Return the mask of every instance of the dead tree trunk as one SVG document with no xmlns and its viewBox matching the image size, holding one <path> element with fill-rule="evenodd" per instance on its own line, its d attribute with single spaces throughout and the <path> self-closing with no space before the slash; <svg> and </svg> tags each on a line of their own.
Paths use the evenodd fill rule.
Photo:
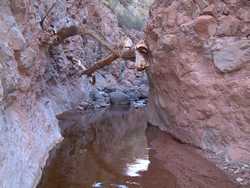
<svg viewBox="0 0 250 188">
<path fill-rule="evenodd" d="M 102 35 L 91 29 L 86 25 L 82 25 L 78 27 L 77 26 L 73 26 L 65 28 L 63 28 L 56 33 L 52 35 L 48 36 L 42 40 L 43 46 L 44 44 L 50 48 L 56 46 L 60 44 L 66 39 L 73 36 L 78 35 L 89 35 L 110 51 L 110 54 L 93 65 L 85 70 L 81 70 L 81 75 L 85 75 L 90 76 L 96 71 L 108 65 L 112 64 L 112 62 L 119 58 L 121 58 L 125 60 L 130 60 L 134 61 L 136 58 L 136 50 L 138 50 L 143 53 L 147 53 L 147 48 L 144 44 L 144 46 L 140 45 L 139 47 L 135 46 L 129 47 L 131 48 L 120 47 L 116 47 L 106 41 L 104 37 L 102 37 Z M 140 64 L 140 69 L 141 71 L 142 67 Z"/>
</svg>

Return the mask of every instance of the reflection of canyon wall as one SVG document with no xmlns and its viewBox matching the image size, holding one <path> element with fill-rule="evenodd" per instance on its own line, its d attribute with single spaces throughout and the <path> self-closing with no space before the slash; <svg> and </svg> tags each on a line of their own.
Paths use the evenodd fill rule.
<svg viewBox="0 0 250 188">
<path fill-rule="evenodd" d="M 151 99 L 149 109 L 152 124 L 159 124 L 161 120 L 165 124 L 160 126 L 165 129 L 180 139 L 187 142 L 215 152 L 224 151 L 227 155 L 233 159 L 250 160 L 250 154 L 250 82 L 250 41 L 249 37 L 250 31 L 250 2 L 246 0 L 230 0 L 226 1 L 208 0 L 197 1 L 185 0 L 178 1 L 172 0 L 156 0 L 151 11 L 151 17 L 146 30 L 146 39 L 152 52 L 153 59 L 150 70 L 151 81 L 153 86 L 151 90 Z"/>
<path fill-rule="evenodd" d="M 39 45 L 39 37 L 42 30 L 40 22 L 55 2 L 57 2 L 53 9 L 47 17 L 43 25 L 46 30 L 52 31 L 56 31 L 63 27 L 83 23 L 90 23 L 93 28 L 102 32 L 110 42 L 116 43 L 126 34 L 119 28 L 117 19 L 110 9 L 102 5 L 99 1 L 93 0 L 45 0 L 41 1 L 33 0 L 0 0 L 0 187 L 7 188 L 19 188 L 17 187 L 29 188 L 34 187 L 41 173 L 41 168 L 44 164 L 49 150 L 61 139 L 55 115 L 78 104 L 82 99 L 86 99 L 90 91 L 90 85 L 87 79 L 81 78 L 77 74 L 77 70 L 71 62 L 73 58 L 80 61 L 88 67 L 107 53 L 98 43 L 87 37 L 81 39 L 78 35 L 69 39 L 49 53 Z M 124 68 L 124 64 L 117 64 L 106 69 L 97 75 L 97 88 L 103 88 L 110 85 L 113 87 L 124 85 L 132 88 L 136 76 L 133 70 Z"/>
<path fill-rule="evenodd" d="M 93 149 L 99 153 L 109 166 L 115 165 L 121 167 L 119 170 L 125 167 L 127 163 L 132 163 L 138 158 L 142 159 L 148 155 L 146 148 L 147 148 L 147 143 L 145 134 L 145 130 L 147 123 L 144 117 L 145 114 L 143 110 L 139 111 L 133 111 L 127 112 L 108 112 L 102 116 L 105 118 L 100 118 L 100 120 L 97 120 L 96 133 L 96 140 L 93 145 Z"/>
<path fill-rule="evenodd" d="M 144 178 L 150 182 L 150 177 L 147 175 L 153 173 L 154 176 L 161 177 L 165 180 L 157 186 L 152 186 L 149 188 L 154 187 L 165 188 L 168 181 L 167 187 L 172 188 L 234 188 L 239 187 L 231 182 L 225 174 L 221 171 L 212 163 L 200 156 L 194 148 L 190 146 L 177 142 L 171 136 L 155 127 L 149 126 L 146 131 L 149 144 L 149 146 L 151 149 L 150 155 L 151 167 L 148 172 L 145 172 L 146 177 L 148 176 L 149 178 Z M 172 177 L 163 177 L 172 173 Z M 151 183 L 155 180 L 151 179 Z M 171 173 L 166 173 L 167 170 Z M 177 182 L 173 182 L 174 179 Z M 159 165 L 159 161 L 161 162 Z"/>
<path fill-rule="evenodd" d="M 38 187 L 43 188 L 68 187 L 74 186 L 75 188 L 92 187 L 93 183 L 97 181 L 105 183 L 105 187 L 111 187 L 110 184 L 123 180 L 126 175 L 127 164 L 133 163 L 138 158 L 142 159 L 148 157 L 147 142 L 145 134 L 146 125 L 147 125 L 146 119 L 142 120 L 145 114 L 143 110 L 139 111 L 113 111 L 108 110 L 104 112 L 98 112 L 96 113 L 92 111 L 88 114 L 78 114 L 77 112 L 60 114 L 60 126 L 64 127 L 63 135 L 66 137 L 57 149 L 49 162 L 50 165 L 46 169 L 42 181 Z"/>
</svg>

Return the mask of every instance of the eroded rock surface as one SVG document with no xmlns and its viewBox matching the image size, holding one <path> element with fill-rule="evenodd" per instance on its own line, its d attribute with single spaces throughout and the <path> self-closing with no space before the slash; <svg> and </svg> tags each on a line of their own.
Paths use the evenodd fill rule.
<svg viewBox="0 0 250 188">
<path fill-rule="evenodd" d="M 250 75 L 249 36 L 250 32 L 250 5 L 249 1 L 241 0 L 231 0 L 225 1 L 205 0 L 199 1 L 183 0 L 179 1 L 169 0 L 156 0 L 150 13 L 151 17 L 146 30 L 146 39 L 152 54 L 152 59 L 149 73 L 152 87 L 150 95 L 149 115 L 153 124 L 159 125 L 182 141 L 212 152 L 219 154 L 228 161 L 233 162 L 250 162 L 250 127 L 249 123 L 250 111 L 249 95 Z"/>
</svg>

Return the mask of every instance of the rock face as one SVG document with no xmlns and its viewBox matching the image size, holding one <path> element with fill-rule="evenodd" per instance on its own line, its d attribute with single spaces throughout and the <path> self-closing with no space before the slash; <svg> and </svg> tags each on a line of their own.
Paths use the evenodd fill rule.
<svg viewBox="0 0 250 188">
<path fill-rule="evenodd" d="M 63 27 L 85 23 L 90 24 L 92 28 L 96 29 L 106 36 L 108 41 L 115 44 L 123 37 L 129 37 L 119 28 L 117 19 L 110 9 L 104 6 L 98 0 L 64 0 L 62 1 L 50 0 L 39 1 L 35 0 L 1 0 L 0 3 L 0 188 L 16 188 L 20 187 L 27 188 L 35 187 L 39 179 L 49 151 L 57 143 L 62 140 L 56 117 L 57 114 L 74 107 L 82 101 L 90 99 L 90 94 L 92 90 L 96 90 L 101 91 L 106 88 L 115 87 L 123 88 L 132 87 L 137 84 L 135 84 L 136 73 L 132 70 L 127 68 L 125 63 L 121 64 L 116 64 L 99 72 L 96 76 L 97 83 L 95 87 L 91 86 L 88 79 L 79 76 L 77 66 L 74 62 L 89 66 L 108 53 L 96 42 L 88 37 L 84 37 L 76 36 L 69 39 L 59 46 L 49 50 L 39 45 L 39 37 L 42 32 L 55 32 Z M 142 80 L 147 77 L 142 76 Z"/>
<path fill-rule="evenodd" d="M 138 30 L 142 30 L 147 19 L 148 15 L 148 11 L 150 6 L 153 2 L 154 0 L 106 0 L 102 0 L 105 4 L 111 8 L 116 14 L 117 15 L 119 24 L 120 24 L 128 28 Z"/>
<path fill-rule="evenodd" d="M 158 125 L 183 141 L 194 145 L 203 149 L 219 153 L 228 160 L 249 162 L 250 158 L 250 99 L 250 41 L 249 37 L 250 33 L 250 2 L 246 0 L 229 0 L 225 1 L 207 0 L 196 1 L 186 0 L 156 0 L 150 13 L 150 20 L 146 29 L 146 40 L 152 53 L 152 59 L 149 73 L 151 86 L 150 97 L 149 114 L 151 123 Z"/>
</svg>

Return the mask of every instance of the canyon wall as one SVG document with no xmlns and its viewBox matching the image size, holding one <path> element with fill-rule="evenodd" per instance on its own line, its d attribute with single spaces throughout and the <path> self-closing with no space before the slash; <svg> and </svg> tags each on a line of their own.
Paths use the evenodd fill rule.
<svg viewBox="0 0 250 188">
<path fill-rule="evenodd" d="M 90 85 L 88 78 L 79 76 L 79 67 L 73 63 L 78 62 L 87 67 L 91 65 L 108 53 L 100 44 L 88 37 L 75 36 L 68 39 L 50 51 L 40 45 L 40 38 L 45 32 L 53 33 L 64 27 L 86 23 L 91 27 L 104 35 L 110 43 L 117 44 L 124 37 L 130 38 L 130 34 L 124 33 L 120 27 L 117 19 L 113 11 L 96 0 L 65 0 L 61 1 L 51 0 L 0 0 L 0 7 L 0 188 L 28 188 L 35 187 L 39 180 L 50 149 L 62 140 L 56 115 L 77 105 L 83 101 L 90 100 L 93 94 L 102 98 L 103 90 L 115 89 L 138 88 L 142 85 L 146 86 L 145 75 L 138 75 L 133 69 L 129 68 L 128 62 L 117 63 L 96 73 L 97 81 L 95 86 Z M 138 76 L 142 78 L 135 80 Z"/>
<path fill-rule="evenodd" d="M 250 2 L 246 0 L 228 0 L 224 1 L 208 0 L 201 0 L 197 1 L 187 0 L 156 0 L 150 12 L 150 20 L 146 29 L 146 40 L 152 53 L 152 57 L 150 61 L 151 65 L 149 72 L 152 87 L 150 92 L 149 117 L 152 124 L 159 125 L 162 129 L 166 130 L 182 141 L 193 145 L 200 148 L 220 154 L 228 160 L 235 161 L 250 161 L 250 56 Z"/>
</svg>

